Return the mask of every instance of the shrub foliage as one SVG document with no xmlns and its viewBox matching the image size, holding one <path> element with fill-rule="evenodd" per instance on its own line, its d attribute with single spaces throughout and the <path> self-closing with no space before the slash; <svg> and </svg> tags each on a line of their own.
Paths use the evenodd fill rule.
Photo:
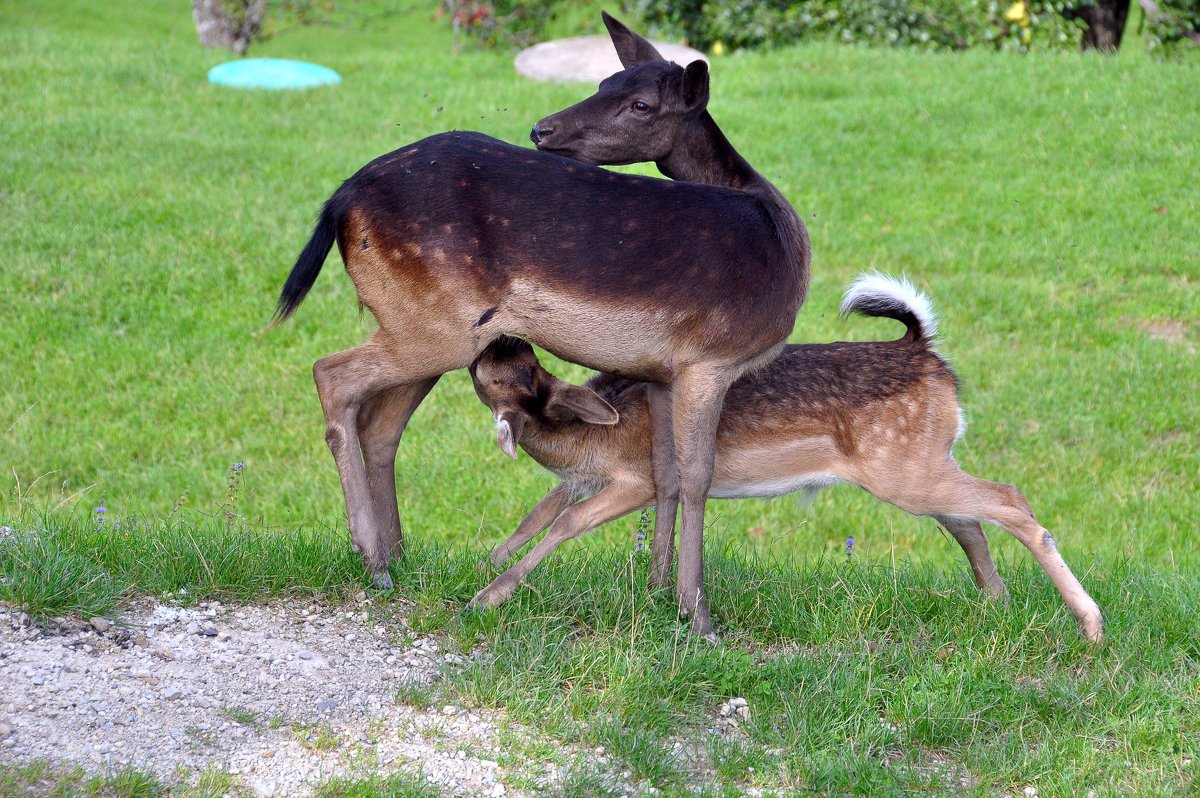
<svg viewBox="0 0 1200 798">
<path fill-rule="evenodd" d="M 809 0 L 802 2 L 735 0 L 637 0 L 633 7 L 658 32 L 684 36 L 691 42 L 707 48 L 779 46 L 814 38 L 833 39 L 851 44 L 915 47 L 930 50 L 958 50 L 981 46 L 1024 50 L 1034 46 L 1076 46 L 1079 34 L 1061 12 L 1071 3 L 1060 0 L 1014 3 L 1003 0 Z"/>
<path fill-rule="evenodd" d="M 976 47 L 1023 51 L 1039 48 L 1078 48 L 1083 24 L 1071 11 L 1087 0 L 800 0 L 625 0 L 620 10 L 656 35 L 686 40 L 690 45 L 718 53 L 726 49 L 773 47 L 814 39 L 830 39 L 850 44 L 911 47 L 928 50 L 959 50 Z M 522 46 L 547 36 L 547 21 L 562 18 L 567 0 L 444 0 L 444 13 L 454 21 L 456 28 L 488 44 L 508 42 Z M 1132 14 L 1127 39 L 1142 33 L 1149 48 L 1167 52 L 1200 51 L 1194 32 L 1200 28 L 1200 0 L 1161 0 L 1144 20 Z"/>
</svg>

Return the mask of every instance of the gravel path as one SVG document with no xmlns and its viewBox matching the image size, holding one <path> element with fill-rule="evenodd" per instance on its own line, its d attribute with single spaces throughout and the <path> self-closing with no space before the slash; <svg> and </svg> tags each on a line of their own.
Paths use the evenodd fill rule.
<svg viewBox="0 0 1200 798">
<path fill-rule="evenodd" d="M 557 750 L 560 755 L 533 760 L 512 752 L 530 751 L 533 734 L 507 721 L 500 713 L 440 705 L 419 707 L 397 702 L 397 694 L 418 694 L 467 659 L 446 649 L 436 637 L 411 633 L 391 602 L 385 622 L 372 620 L 370 601 L 361 593 L 358 601 L 340 608 L 292 603 L 229 607 L 212 601 L 188 608 L 161 603 L 144 603 L 125 609 L 119 627 L 104 619 L 32 625 L 23 613 L 0 606 L 0 764 L 41 759 L 82 764 L 90 772 L 129 765 L 170 783 L 212 767 L 233 775 L 257 795 L 304 796 L 329 776 L 362 776 L 395 772 L 419 773 L 449 796 L 492 796 L 540 794 L 535 784 L 551 784 L 573 752 L 560 750 L 552 740 L 537 740 L 539 750 Z"/>
</svg>

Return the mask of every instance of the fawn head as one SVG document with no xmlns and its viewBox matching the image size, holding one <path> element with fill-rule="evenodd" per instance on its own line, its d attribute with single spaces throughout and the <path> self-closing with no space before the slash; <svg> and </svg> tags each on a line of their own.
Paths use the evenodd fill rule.
<svg viewBox="0 0 1200 798">
<path fill-rule="evenodd" d="M 517 448 L 523 436 L 533 427 L 550 430 L 576 420 L 592 424 L 611 425 L 618 423 L 618 414 L 606 401 L 589 389 L 560 380 L 542 367 L 531 345 L 520 339 L 505 336 L 496 340 L 483 351 L 469 368 L 476 394 L 493 412 L 496 423 L 497 444 L 503 452 L 513 459 L 517 459 Z"/>
<path fill-rule="evenodd" d="M 603 19 L 624 69 L 602 81 L 596 95 L 535 123 L 530 137 L 539 149 L 557 153 L 586 163 L 614 165 L 663 160 L 669 155 L 683 127 L 695 121 L 705 111 L 709 96 L 709 76 L 707 64 L 699 59 L 684 68 L 665 60 L 651 43 L 603 11 Z"/>
</svg>

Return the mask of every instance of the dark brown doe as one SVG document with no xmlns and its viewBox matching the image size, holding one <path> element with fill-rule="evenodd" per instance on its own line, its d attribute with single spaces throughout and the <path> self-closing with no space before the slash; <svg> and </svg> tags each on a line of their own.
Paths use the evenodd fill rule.
<svg viewBox="0 0 1200 798">
<path fill-rule="evenodd" d="M 978 587 L 990 598 L 1007 601 L 1008 593 L 992 559 L 981 521 L 1001 526 L 1027 547 L 1056 586 L 1087 640 L 1100 641 L 1104 630 L 1100 610 L 1064 562 L 1050 533 L 1039 524 L 1018 488 L 981 479 L 961 471 L 951 452 L 963 429 L 955 375 L 932 346 L 936 323 L 927 299 L 909 284 L 879 275 L 861 276 L 846 293 L 840 312 L 891 318 L 905 323 L 907 334 L 895 341 L 787 346 L 774 362 L 736 381 L 726 394 L 718 432 L 711 497 L 769 497 L 841 483 L 853 484 L 910 513 L 934 517 L 964 549 Z M 492 554 L 491 561 L 500 565 L 547 526 L 550 530 L 525 557 L 474 596 L 475 606 L 496 606 L 511 597 L 523 579 L 562 542 L 652 503 L 655 493 L 648 384 L 601 373 L 582 387 L 566 383 L 542 368 L 531 346 L 522 340 L 501 338 L 487 349 L 471 368 L 476 393 L 494 412 L 499 447 L 515 459 L 518 445 L 561 480 Z"/>
<path fill-rule="evenodd" d="M 617 165 L 631 163 L 628 141 L 637 141 L 641 154 L 654 162 L 662 173 L 675 180 L 738 188 L 763 196 L 771 207 L 790 208 L 784 196 L 734 149 L 706 109 L 699 113 L 680 113 L 679 98 L 663 76 L 673 69 L 650 43 L 607 14 L 601 14 L 625 70 L 603 81 L 596 94 L 535 124 L 530 138 L 540 149 L 592 164 Z M 654 462 L 657 491 L 651 586 L 659 587 L 667 585 L 674 554 L 674 525 L 680 488 L 671 454 L 676 448 L 668 418 L 671 406 L 670 386 L 650 385 L 648 391 L 654 441 Z M 684 539 L 680 549 L 680 573 L 696 571 L 700 543 Z M 795 238 L 788 230 L 794 225 L 781 214 L 780 230 Z M 681 602 L 691 587 L 680 582 L 676 586 Z M 707 229 L 697 231 L 702 244 L 713 234 Z M 690 65 L 687 70 L 699 69 L 700 62 Z"/>
<path fill-rule="evenodd" d="M 599 96 L 613 99 L 640 92 L 616 113 L 643 121 L 591 143 L 587 132 L 571 132 L 570 158 L 518 148 L 477 133 L 438 134 L 374 160 L 342 184 L 325 204 L 312 235 L 281 291 L 276 319 L 287 319 L 311 288 L 335 242 L 360 299 L 380 325 L 368 343 L 318 360 L 312 369 L 327 424 L 326 437 L 341 478 L 353 544 L 378 587 L 391 587 L 387 558 L 402 551 L 394 468 L 398 444 L 410 416 L 443 373 L 467 366 L 503 333 L 526 338 L 569 361 L 652 383 L 653 430 L 662 474 L 658 503 L 672 539 L 675 501 L 683 502 L 677 600 L 697 633 L 711 634 L 712 627 L 703 591 L 702 534 L 720 406 L 730 382 L 778 354 L 807 291 L 810 251 L 806 228 L 784 197 L 734 151 L 706 112 L 709 90 L 707 65 L 700 60 L 683 68 L 663 60 L 645 40 L 605 17 L 626 69 L 603 82 Z M 658 161 L 673 181 L 612 173 L 578 161 Z M 706 185 L 683 181 L 704 178 L 713 157 L 740 176 Z"/>
</svg>

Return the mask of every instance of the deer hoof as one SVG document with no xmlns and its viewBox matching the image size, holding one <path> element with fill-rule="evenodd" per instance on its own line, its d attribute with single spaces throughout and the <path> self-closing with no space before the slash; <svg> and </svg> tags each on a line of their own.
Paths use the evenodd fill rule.
<svg viewBox="0 0 1200 798">
<path fill-rule="evenodd" d="M 515 591 L 517 584 L 508 585 L 502 576 L 478 592 L 468 605 L 469 609 L 489 609 L 497 607 L 507 601 Z"/>
<path fill-rule="evenodd" d="M 478 610 L 491 609 L 496 607 L 503 602 L 503 599 L 498 598 L 486 588 L 477 593 L 467 605 L 467 610 Z"/>
<path fill-rule="evenodd" d="M 1094 615 L 1080 619 L 1079 623 L 1080 631 L 1086 639 L 1093 643 L 1099 643 L 1103 640 L 1106 623 L 1105 619 L 1097 608 Z"/>
<path fill-rule="evenodd" d="M 372 589 L 383 591 L 386 590 L 393 590 L 395 587 L 394 582 L 389 572 L 387 570 L 371 574 L 370 581 L 370 585 Z"/>
</svg>

